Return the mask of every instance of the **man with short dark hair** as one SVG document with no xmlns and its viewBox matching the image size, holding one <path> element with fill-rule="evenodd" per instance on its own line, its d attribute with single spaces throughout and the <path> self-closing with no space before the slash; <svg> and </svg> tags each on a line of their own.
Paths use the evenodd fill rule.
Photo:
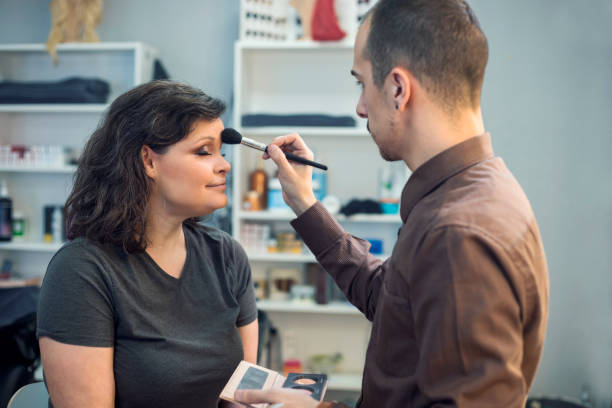
<svg viewBox="0 0 612 408">
<path fill-rule="evenodd" d="M 352 73 L 363 88 L 356 112 L 368 121 L 368 128 L 384 159 L 391 161 L 403 160 L 413 172 L 401 196 L 402 227 L 390 258 L 383 262 L 368 254 L 368 243 L 347 234 L 315 198 L 311 187 L 311 168 L 287 162 L 282 149 L 311 159 L 313 154 L 297 134 L 277 137 L 267 151 L 277 165 L 285 199 L 297 216 L 292 224 L 326 270 L 331 274 L 350 300 L 374 323 L 366 357 L 359 407 L 523 407 L 542 352 L 548 308 L 548 281 L 546 261 L 536 220 L 522 189 L 500 157 L 495 157 L 482 120 L 480 96 L 488 54 L 487 41 L 472 10 L 464 0 L 380 0 L 367 17 L 357 35 Z M 235 394 L 240 401 L 282 403 L 282 408 L 318 406 L 316 401 L 293 390 L 247 391 Z"/>
</svg>

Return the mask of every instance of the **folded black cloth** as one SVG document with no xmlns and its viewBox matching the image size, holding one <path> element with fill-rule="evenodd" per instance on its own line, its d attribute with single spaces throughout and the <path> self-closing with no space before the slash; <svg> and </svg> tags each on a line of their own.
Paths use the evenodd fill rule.
<svg viewBox="0 0 612 408">
<path fill-rule="evenodd" d="M 310 126 L 331 127 L 352 127 L 356 126 L 355 118 L 351 116 L 334 116 L 322 114 L 293 114 L 289 115 L 271 114 L 246 114 L 242 116 L 242 126 L 247 127 L 276 126 L 301 126 L 306 127 Z"/>
<path fill-rule="evenodd" d="M 352 215 L 361 213 L 366 214 L 378 214 L 382 213 L 381 206 L 379 202 L 371 199 L 353 199 L 345 205 L 340 209 L 340 213 L 346 216 L 350 216 Z"/>
<path fill-rule="evenodd" d="M 0 81 L 0 103 L 7 104 L 64 103 L 106 103 L 110 92 L 110 85 L 106 81 L 96 78 L 84 78 L 75 77 L 57 81 Z"/>
</svg>

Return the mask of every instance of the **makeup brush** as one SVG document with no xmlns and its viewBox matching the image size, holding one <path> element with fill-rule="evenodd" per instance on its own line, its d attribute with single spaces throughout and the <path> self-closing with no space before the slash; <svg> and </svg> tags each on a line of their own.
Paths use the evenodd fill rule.
<svg viewBox="0 0 612 408">
<path fill-rule="evenodd" d="M 242 136 L 238 131 L 232 128 L 225 128 L 221 133 L 222 142 L 226 144 L 241 144 L 267 153 L 267 145 Z M 301 157 L 292 153 L 284 152 L 286 159 L 303 164 L 312 166 L 324 170 L 328 170 L 327 166 Z"/>
</svg>

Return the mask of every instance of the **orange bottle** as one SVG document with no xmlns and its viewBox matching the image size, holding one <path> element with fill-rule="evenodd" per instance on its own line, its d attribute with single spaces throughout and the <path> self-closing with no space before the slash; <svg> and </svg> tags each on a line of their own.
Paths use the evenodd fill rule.
<svg viewBox="0 0 612 408">
<path fill-rule="evenodd" d="M 267 209 L 268 183 L 268 176 L 263 167 L 263 159 L 259 158 L 258 167 L 250 175 L 250 190 L 257 192 L 259 197 L 260 205 L 260 209 L 263 210 Z"/>
</svg>

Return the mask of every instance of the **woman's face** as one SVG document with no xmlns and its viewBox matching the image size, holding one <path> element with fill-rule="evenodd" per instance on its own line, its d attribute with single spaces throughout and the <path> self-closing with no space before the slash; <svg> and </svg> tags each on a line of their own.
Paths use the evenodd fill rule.
<svg viewBox="0 0 612 408">
<path fill-rule="evenodd" d="M 225 127 L 220 119 L 210 121 L 199 120 L 195 123 L 191 132 L 179 142 L 169 146 L 166 152 L 162 154 L 158 154 L 147 148 L 143 148 L 143 157 L 147 173 L 152 179 L 152 189 L 150 199 L 150 208 L 172 217 L 187 218 L 209 214 L 215 210 L 223 207 L 227 204 L 226 187 L 226 176 L 232 166 L 221 156 L 221 132 Z M 150 155 L 149 161 L 146 155 Z"/>
</svg>

